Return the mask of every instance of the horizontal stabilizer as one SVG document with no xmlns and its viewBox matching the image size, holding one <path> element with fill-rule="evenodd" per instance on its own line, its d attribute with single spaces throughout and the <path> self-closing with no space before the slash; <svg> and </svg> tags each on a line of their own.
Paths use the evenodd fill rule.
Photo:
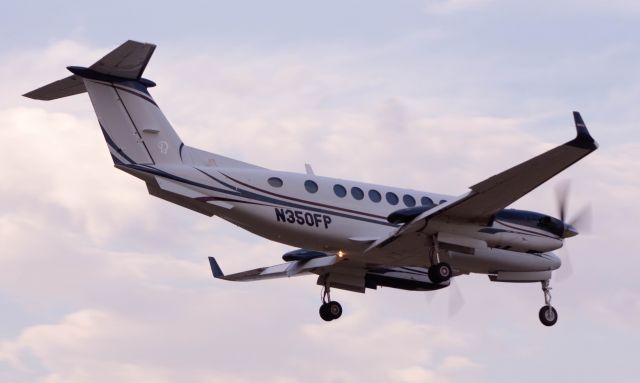
<svg viewBox="0 0 640 383">
<path fill-rule="evenodd" d="M 156 47 L 156 45 L 128 40 L 117 48 L 89 67 L 94 71 L 106 75 L 125 79 L 136 80 L 140 79 Z"/>
<path fill-rule="evenodd" d="M 154 86 L 153 82 L 141 78 L 144 71 L 156 47 L 156 45 L 128 40 L 92 65 L 88 69 L 79 67 L 67 67 L 74 75 L 65 78 L 51 83 L 23 95 L 33 99 L 48 101 L 87 92 L 82 77 L 101 79 L 106 81 L 125 80 L 141 81 L 146 86 Z"/>
<path fill-rule="evenodd" d="M 63 79 L 53 82 L 23 95 L 24 96 L 32 99 L 49 101 L 60 98 L 74 95 L 86 92 L 86 88 L 82 79 L 76 75 L 72 75 Z"/>
</svg>

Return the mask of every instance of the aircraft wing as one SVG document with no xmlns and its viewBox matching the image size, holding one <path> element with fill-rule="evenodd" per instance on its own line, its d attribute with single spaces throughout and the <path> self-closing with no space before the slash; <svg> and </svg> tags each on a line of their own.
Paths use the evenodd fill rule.
<svg viewBox="0 0 640 383">
<path fill-rule="evenodd" d="M 488 222 L 495 213 L 511 204 L 559 173 L 581 159 L 597 149 L 598 145 L 589 133 L 583 120 L 578 112 L 573 112 L 577 132 L 577 136 L 572 140 L 470 187 L 471 193 L 450 206 L 442 212 L 449 217 L 481 222 Z"/>
<path fill-rule="evenodd" d="M 428 275 L 428 269 L 421 267 L 399 267 L 371 264 L 364 262 L 351 262 L 336 255 L 310 250 L 300 249 L 288 253 L 283 256 L 287 263 L 264 267 L 227 275 L 223 273 L 214 257 L 209 257 L 210 265 L 214 278 L 232 281 L 251 281 L 291 277 L 300 275 L 315 274 L 319 277 L 316 284 L 360 293 L 364 293 L 367 288 L 375 289 L 382 286 L 424 291 L 440 289 L 449 286 L 449 281 L 438 283 L 432 282 Z M 460 273 L 454 273 L 455 277 Z"/>
<path fill-rule="evenodd" d="M 237 273 L 225 275 L 222 271 L 214 257 L 209 257 L 209 262 L 211 267 L 212 273 L 215 278 L 233 281 L 250 281 L 290 277 L 295 276 L 308 274 L 319 269 L 333 266 L 337 262 L 338 258 L 334 255 L 328 255 L 307 260 L 303 259 L 267 267 L 263 267 Z"/>
<path fill-rule="evenodd" d="M 472 222 L 480 224 L 487 224 L 491 222 L 495 214 L 559 173 L 581 159 L 597 149 L 598 145 L 589 133 L 583 120 L 578 112 L 573 112 L 577 134 L 574 139 L 472 186 L 470 192 L 456 199 L 426 211 L 401 227 L 389 237 L 378 240 L 370 246 L 369 250 L 378 247 L 383 247 L 388 243 L 394 241 L 406 233 L 417 231 L 424 227 L 429 220 L 439 219 L 454 220 L 460 222 Z"/>
</svg>

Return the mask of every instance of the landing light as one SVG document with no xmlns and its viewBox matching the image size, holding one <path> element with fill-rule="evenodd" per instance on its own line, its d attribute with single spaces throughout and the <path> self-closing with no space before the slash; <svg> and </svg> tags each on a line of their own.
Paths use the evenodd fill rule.
<svg viewBox="0 0 640 383">
<path fill-rule="evenodd" d="M 345 254 L 344 252 L 340 250 L 341 251 L 338 251 L 337 255 L 339 258 L 343 258 Z"/>
</svg>

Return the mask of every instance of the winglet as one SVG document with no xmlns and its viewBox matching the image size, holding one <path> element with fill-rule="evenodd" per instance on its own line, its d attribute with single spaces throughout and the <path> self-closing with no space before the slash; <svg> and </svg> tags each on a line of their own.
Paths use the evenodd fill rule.
<svg viewBox="0 0 640 383">
<path fill-rule="evenodd" d="M 594 150 L 598 148 L 598 144 L 597 143 L 590 134 L 579 112 L 573 111 L 574 118 L 577 134 L 576 138 L 568 143 L 569 145 L 578 147 L 580 148 Z"/>
<path fill-rule="evenodd" d="M 224 276 L 224 274 L 218 264 L 214 257 L 208 257 L 213 276 L 214 278 L 218 278 L 222 279 Z"/>
</svg>

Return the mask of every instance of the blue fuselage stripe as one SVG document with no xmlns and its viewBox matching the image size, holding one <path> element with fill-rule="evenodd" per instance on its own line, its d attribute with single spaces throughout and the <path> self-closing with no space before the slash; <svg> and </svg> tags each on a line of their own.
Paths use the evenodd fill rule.
<svg viewBox="0 0 640 383">
<path fill-rule="evenodd" d="M 219 193 L 245 198 L 251 200 L 273 204 L 279 206 L 283 206 L 317 212 L 330 215 L 386 226 L 396 227 L 397 225 L 386 222 L 352 215 L 306 205 L 265 196 L 235 187 L 225 182 L 220 180 L 201 170 L 196 168 L 200 172 L 231 190 L 223 189 L 192 181 L 163 171 L 147 165 L 139 165 L 133 164 L 128 166 L 136 169 L 168 178 Z"/>
</svg>

